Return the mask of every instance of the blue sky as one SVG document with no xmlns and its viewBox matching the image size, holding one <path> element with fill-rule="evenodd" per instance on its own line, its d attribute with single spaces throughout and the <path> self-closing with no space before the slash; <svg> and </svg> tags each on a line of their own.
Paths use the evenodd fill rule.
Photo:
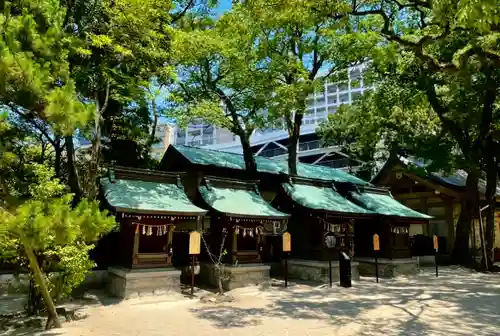
<svg viewBox="0 0 500 336">
<path fill-rule="evenodd" d="M 219 5 L 216 12 L 223 13 L 231 9 L 232 5 L 232 0 L 220 0 L 219 3 Z"/>
</svg>

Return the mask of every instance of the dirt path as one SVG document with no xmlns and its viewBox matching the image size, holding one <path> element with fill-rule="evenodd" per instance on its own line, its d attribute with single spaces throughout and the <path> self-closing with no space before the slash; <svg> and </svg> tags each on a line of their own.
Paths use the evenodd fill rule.
<svg viewBox="0 0 500 336">
<path fill-rule="evenodd" d="M 133 335 L 150 336 L 160 335 L 178 336 L 232 335 L 251 336 L 265 335 L 282 336 L 331 335 L 381 335 L 385 336 L 400 335 L 416 336 L 425 335 L 459 336 L 464 335 L 500 335 L 500 274 L 479 274 L 456 268 L 447 268 L 440 271 L 440 277 L 436 280 L 432 270 L 423 271 L 419 276 L 386 280 L 377 285 L 373 279 L 364 279 L 355 283 L 351 289 L 316 287 L 295 284 L 287 289 L 274 287 L 264 290 L 254 287 L 235 290 L 231 293 L 237 301 L 229 304 L 214 305 L 181 297 L 137 299 L 118 304 L 87 308 L 88 317 L 83 320 L 66 324 L 64 329 L 55 331 L 49 335 L 91 336 Z"/>
</svg>

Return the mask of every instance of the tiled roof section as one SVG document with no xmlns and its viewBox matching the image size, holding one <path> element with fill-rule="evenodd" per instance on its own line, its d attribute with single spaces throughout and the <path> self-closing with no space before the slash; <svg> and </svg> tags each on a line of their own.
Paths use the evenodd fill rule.
<svg viewBox="0 0 500 336">
<path fill-rule="evenodd" d="M 422 219 L 427 220 L 432 218 L 432 217 L 413 210 L 400 203 L 391 196 L 386 194 L 367 192 L 360 193 L 354 192 L 350 192 L 351 197 L 362 206 L 378 214 L 389 216 L 393 216 L 407 218 Z"/>
<path fill-rule="evenodd" d="M 364 215 L 368 214 L 372 214 L 372 211 L 363 208 L 351 202 L 339 194 L 331 187 L 324 187 L 301 184 L 284 183 L 282 186 L 285 191 L 294 201 L 303 206 L 310 209 L 327 211 L 332 212 L 339 213 L 360 214 Z"/>
<path fill-rule="evenodd" d="M 452 174 L 447 174 L 443 172 L 428 172 L 426 168 L 426 164 L 422 161 L 414 158 L 400 156 L 399 158 L 401 162 L 407 165 L 411 170 L 412 166 L 420 169 L 412 169 L 416 172 L 421 174 L 418 175 L 426 175 L 426 177 L 436 180 L 441 183 L 448 184 L 457 187 L 465 187 L 468 174 L 465 170 L 457 170 Z M 486 194 L 486 181 L 483 179 L 479 179 L 478 185 L 478 189 L 481 194 Z M 496 192 L 496 196 L 500 196 L 500 184 L 497 184 Z"/>
<path fill-rule="evenodd" d="M 193 147 L 175 145 L 174 148 L 178 151 L 192 163 L 202 165 L 212 165 L 217 167 L 244 170 L 245 164 L 243 156 L 239 154 L 224 152 Z M 370 185 L 365 181 L 338 169 L 322 166 L 299 163 L 297 165 L 297 172 L 300 177 L 323 180 L 325 181 L 346 182 L 362 185 Z M 277 161 L 268 158 L 256 156 L 255 158 L 258 171 L 262 173 L 281 174 L 281 173 L 288 174 L 288 169 L 287 162 Z"/>
<path fill-rule="evenodd" d="M 192 204 L 185 193 L 183 189 L 176 184 L 170 184 L 136 180 L 119 179 L 112 181 L 108 178 L 102 178 L 100 182 L 104 192 L 104 195 L 109 205 L 117 211 L 126 212 L 143 213 L 176 214 L 204 215 L 207 211 Z"/>
<path fill-rule="evenodd" d="M 278 219 L 285 219 L 290 216 L 275 209 L 266 202 L 256 190 L 229 188 L 223 188 L 210 186 L 201 186 L 199 189 L 202 196 L 206 203 L 216 210 L 227 215 L 238 217 L 254 217 Z"/>
</svg>

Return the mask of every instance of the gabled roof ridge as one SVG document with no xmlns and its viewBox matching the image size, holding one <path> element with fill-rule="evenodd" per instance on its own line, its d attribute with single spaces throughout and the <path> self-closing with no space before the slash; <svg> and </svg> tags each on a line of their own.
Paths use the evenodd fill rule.
<svg viewBox="0 0 500 336">
<path fill-rule="evenodd" d="M 297 162 L 297 170 L 301 167 L 308 169 L 318 170 L 323 171 L 327 171 L 338 174 L 340 176 L 344 176 L 352 180 L 360 180 L 358 183 L 351 181 L 351 183 L 355 184 L 362 184 L 364 183 L 369 184 L 369 182 L 363 180 L 355 176 L 336 168 L 311 164 L 307 163 Z M 241 164 L 244 165 L 244 161 L 243 154 L 227 152 L 217 150 L 213 149 L 209 149 L 201 147 L 192 146 L 178 145 L 170 144 L 173 148 L 180 152 L 180 154 L 190 160 L 183 152 L 182 154 L 182 147 L 189 151 L 190 149 L 225 155 L 229 155 L 235 157 L 241 158 L 242 161 Z M 259 156 L 254 156 L 257 164 L 257 168 L 259 171 L 259 163 L 267 163 L 275 165 L 281 169 L 275 173 L 280 173 L 288 175 L 288 170 L 285 162 L 280 161 L 265 157 Z M 325 179 L 316 178 L 319 180 L 325 181 Z M 304 178 L 311 178 L 304 176 L 298 176 Z M 331 178 L 330 181 L 335 181 L 335 179 Z"/>
</svg>

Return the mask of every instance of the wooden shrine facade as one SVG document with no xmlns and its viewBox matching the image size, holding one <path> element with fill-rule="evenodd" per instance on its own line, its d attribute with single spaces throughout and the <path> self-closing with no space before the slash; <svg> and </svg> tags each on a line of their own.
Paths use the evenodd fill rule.
<svg viewBox="0 0 500 336">
<path fill-rule="evenodd" d="M 210 228 L 210 247 L 212 251 L 219 251 L 223 241 L 226 252 L 225 262 L 229 264 L 242 264 L 259 263 L 263 261 L 263 256 L 267 250 L 267 239 L 274 234 L 281 235 L 281 229 L 285 227 L 288 221 L 289 215 L 272 208 L 261 196 L 256 184 L 237 180 L 214 177 L 206 177 L 201 180 L 198 190 L 201 198 L 210 212 L 211 221 Z"/>
<path fill-rule="evenodd" d="M 351 201 L 376 214 L 376 216 L 370 219 L 363 219 L 358 221 L 354 231 L 355 239 L 355 252 L 358 257 L 373 257 L 375 254 L 373 247 L 373 235 L 378 233 L 380 245 L 379 257 L 389 259 L 411 258 L 410 242 L 410 238 L 409 234 L 413 225 L 426 225 L 432 217 L 413 210 L 407 207 L 394 199 L 388 189 L 365 186 L 359 186 L 356 188 L 350 188 L 344 189 Z"/>
<path fill-rule="evenodd" d="M 432 253 L 432 235 L 437 235 L 440 240 L 440 253 L 451 253 L 455 239 L 455 231 L 460 211 L 460 203 L 465 190 L 466 173 L 459 171 L 449 176 L 428 172 L 417 163 L 404 157 L 392 157 L 374 178 L 372 182 L 377 185 L 389 188 L 395 199 L 410 208 L 434 217 L 424 224 L 410 226 L 410 237 L 423 236 L 428 236 L 428 243 L 420 248 L 416 241 L 414 251 L 415 255 L 420 255 Z M 477 216 L 471 231 L 471 242 L 470 246 L 479 248 L 480 244 L 479 223 Z M 500 213 L 497 213 L 496 238 L 495 246 L 500 248 Z M 478 187 L 480 194 L 484 194 L 485 181 L 481 181 Z M 500 188 L 497 188 L 497 202 L 500 202 Z"/>
<path fill-rule="evenodd" d="M 294 177 L 281 185 L 281 189 L 277 196 L 272 203 L 276 208 L 292 214 L 288 228 L 292 238 L 292 248 L 291 257 L 300 259 L 325 261 L 330 258 L 337 260 L 340 251 L 352 256 L 354 244 L 354 229 L 357 220 L 371 216 L 371 212 L 351 202 L 338 193 L 332 183 Z"/>
<path fill-rule="evenodd" d="M 175 260 L 188 260 L 187 251 L 187 242 L 183 242 L 176 247 L 175 236 L 180 233 L 196 229 L 201 230 L 203 218 L 207 211 L 197 207 L 191 203 L 184 191 L 180 175 L 145 170 L 120 167 L 114 167 L 109 170 L 108 177 L 102 178 L 101 183 L 102 196 L 108 208 L 114 211 L 120 225 L 118 239 L 114 244 L 116 245 L 114 263 L 129 268 L 139 268 L 168 267 L 172 266 Z"/>
</svg>

